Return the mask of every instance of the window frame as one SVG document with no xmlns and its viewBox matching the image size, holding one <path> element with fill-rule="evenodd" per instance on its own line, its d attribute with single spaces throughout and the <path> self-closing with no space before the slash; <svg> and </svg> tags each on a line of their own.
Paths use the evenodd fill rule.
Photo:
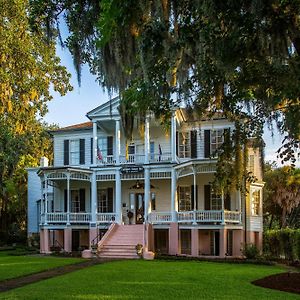
<svg viewBox="0 0 300 300">
<path fill-rule="evenodd" d="M 190 131 L 179 131 L 178 134 L 178 154 L 179 158 L 190 158 L 191 156 L 191 136 Z"/>
<path fill-rule="evenodd" d="M 211 185 L 210 200 L 210 206 L 211 210 L 222 210 L 222 195 L 221 193 L 214 190 L 212 186 Z M 216 202 L 219 201 L 219 203 Z"/>
<path fill-rule="evenodd" d="M 80 139 L 70 139 L 69 142 L 69 164 L 72 165 L 80 165 Z M 78 149 L 73 150 L 73 146 L 72 146 L 75 141 L 77 145 L 78 143 Z M 76 158 L 74 161 L 73 155 L 76 154 L 77 154 Z"/>
<path fill-rule="evenodd" d="M 101 189 L 97 189 L 97 212 L 100 213 L 108 213 L 109 208 L 108 199 L 108 193 L 107 188 L 103 188 Z M 106 200 L 101 199 L 100 197 L 102 192 L 105 192 L 102 195 L 106 194 L 105 195 Z M 103 205 L 104 202 L 107 205 Z M 105 208 L 106 206 L 106 210 Z"/>
<path fill-rule="evenodd" d="M 261 202 L 262 200 L 261 189 L 252 189 L 251 194 L 251 199 L 250 197 L 251 203 L 250 201 L 251 207 L 251 215 L 254 216 L 260 216 L 261 214 Z M 257 199 L 258 197 L 258 201 Z"/>
<path fill-rule="evenodd" d="M 222 145 L 224 142 L 224 130 L 227 128 L 219 128 L 217 129 L 211 129 L 210 132 L 210 152 L 212 157 L 216 157 L 218 156 L 217 154 L 218 150 Z M 213 141 L 214 139 L 214 133 L 216 133 L 217 134 L 215 137 L 215 141 Z M 222 132 L 220 133 L 222 134 L 218 134 L 218 133 Z"/>
<path fill-rule="evenodd" d="M 191 200 L 192 195 L 191 186 L 185 185 L 183 185 L 178 187 L 178 211 L 191 211 L 192 209 L 192 198 Z M 181 194 L 182 195 L 186 196 L 187 194 L 187 189 L 189 193 L 189 199 L 184 198 L 186 197 L 181 198 Z M 181 191 L 181 189 L 184 189 L 184 192 Z M 189 204 L 188 202 L 189 200 Z"/>
</svg>

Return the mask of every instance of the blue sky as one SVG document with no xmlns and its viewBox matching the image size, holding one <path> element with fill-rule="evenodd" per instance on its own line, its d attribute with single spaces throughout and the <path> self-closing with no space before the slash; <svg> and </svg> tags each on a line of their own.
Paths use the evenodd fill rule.
<svg viewBox="0 0 300 300">
<path fill-rule="evenodd" d="M 69 92 L 66 96 L 62 97 L 57 93 L 53 92 L 54 99 L 48 104 L 48 113 L 44 119 L 49 123 L 53 123 L 57 124 L 61 127 L 74 124 L 88 121 L 85 115 L 89 111 L 101 104 L 109 100 L 109 97 L 96 82 L 95 76 L 91 75 L 87 66 L 83 66 L 82 74 L 81 87 L 78 86 L 76 74 L 73 64 L 72 57 L 67 49 L 62 49 L 59 45 L 57 48 L 57 53 L 61 60 L 62 64 L 66 66 L 69 72 L 72 74 L 71 83 L 74 88 L 73 92 Z M 266 145 L 265 153 L 266 155 L 266 160 L 276 160 L 276 150 L 280 147 L 281 139 L 277 131 L 272 138 L 271 131 L 265 130 L 264 138 Z"/>
</svg>

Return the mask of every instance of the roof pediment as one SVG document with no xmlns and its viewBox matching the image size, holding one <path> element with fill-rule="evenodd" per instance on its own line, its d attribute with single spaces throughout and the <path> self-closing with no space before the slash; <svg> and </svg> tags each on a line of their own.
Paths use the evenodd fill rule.
<svg viewBox="0 0 300 300">
<path fill-rule="evenodd" d="M 86 115 L 89 119 L 93 119 L 99 117 L 106 117 L 119 115 L 119 109 L 118 111 L 119 103 L 119 97 L 116 97 L 95 108 L 87 113 Z"/>
</svg>

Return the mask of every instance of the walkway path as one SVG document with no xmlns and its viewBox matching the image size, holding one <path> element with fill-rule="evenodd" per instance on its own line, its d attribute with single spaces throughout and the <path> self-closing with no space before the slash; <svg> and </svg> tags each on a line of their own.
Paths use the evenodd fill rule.
<svg viewBox="0 0 300 300">
<path fill-rule="evenodd" d="M 69 265 L 59 267 L 36 273 L 16 278 L 8 279 L 0 282 L 0 292 L 3 292 L 20 287 L 43 280 L 51 278 L 62 275 L 79 270 L 95 265 L 103 263 L 110 260 L 91 259 L 91 260 Z"/>
</svg>

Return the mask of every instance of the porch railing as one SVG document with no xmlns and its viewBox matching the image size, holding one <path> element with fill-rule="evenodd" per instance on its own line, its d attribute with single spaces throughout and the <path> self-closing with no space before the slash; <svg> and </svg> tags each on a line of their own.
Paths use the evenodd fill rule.
<svg viewBox="0 0 300 300">
<path fill-rule="evenodd" d="M 241 223 L 241 212 L 235 211 L 211 210 L 199 210 L 195 211 L 181 211 L 176 213 L 177 217 L 177 223 L 216 223 L 220 224 L 229 223 Z M 151 212 L 149 215 L 149 222 L 154 224 L 169 223 L 172 221 L 172 216 L 171 212 Z"/>
<path fill-rule="evenodd" d="M 41 215 L 41 217 L 40 221 L 42 224 L 47 223 L 47 224 L 56 223 L 89 223 L 91 220 L 91 214 L 89 213 L 72 213 L 58 212 L 54 212 L 52 213 L 45 213 Z"/>
<path fill-rule="evenodd" d="M 170 223 L 172 220 L 172 216 L 171 212 L 153 212 L 149 214 L 149 222 L 152 223 Z"/>
<path fill-rule="evenodd" d="M 103 223 L 107 224 L 108 223 L 112 223 L 114 222 L 116 218 L 116 214 L 114 213 L 97 213 L 97 223 Z"/>
<path fill-rule="evenodd" d="M 230 223 L 241 223 L 241 213 L 237 211 L 225 211 L 225 222 Z"/>
<path fill-rule="evenodd" d="M 70 223 L 87 223 L 91 221 L 91 214 L 89 213 L 70 213 Z"/>
</svg>

